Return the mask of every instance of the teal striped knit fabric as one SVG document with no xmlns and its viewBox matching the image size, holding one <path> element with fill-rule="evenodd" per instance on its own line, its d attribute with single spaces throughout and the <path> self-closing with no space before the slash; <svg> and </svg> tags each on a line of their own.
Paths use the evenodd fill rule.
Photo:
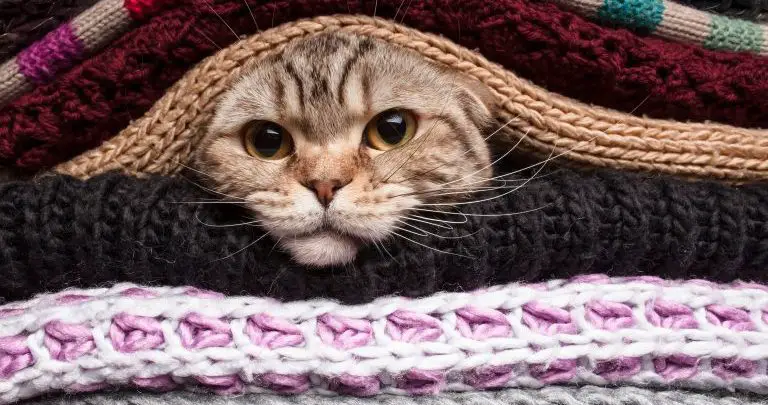
<svg viewBox="0 0 768 405">
<path fill-rule="evenodd" d="M 665 0 L 553 0 L 556 2 L 588 17 L 593 18 L 619 26 L 637 30 L 671 40 L 702 46 L 708 49 L 741 52 L 747 52 L 768 55 L 768 25 L 731 18 L 710 13 Z"/>
<path fill-rule="evenodd" d="M 656 0 L 605 0 L 603 4 L 598 10 L 598 16 L 600 19 L 634 28 L 645 28 L 652 31 L 661 23 L 664 11 L 664 2 Z"/>
</svg>

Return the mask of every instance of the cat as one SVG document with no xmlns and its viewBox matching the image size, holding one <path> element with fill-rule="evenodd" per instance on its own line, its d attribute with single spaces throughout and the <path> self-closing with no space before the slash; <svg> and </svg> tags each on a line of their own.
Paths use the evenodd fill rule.
<svg viewBox="0 0 768 405">
<path fill-rule="evenodd" d="M 491 153 L 484 137 L 494 121 L 495 102 L 490 90 L 475 79 L 428 60 L 410 50 L 377 39 L 337 32 L 321 34 L 288 44 L 281 53 L 268 56 L 242 75 L 222 96 L 191 165 L 203 175 L 204 187 L 242 202 L 259 224 L 300 264 L 321 267 L 346 264 L 354 260 L 360 248 L 418 228 L 418 218 L 466 198 L 468 194 L 483 187 L 491 175 Z"/>
</svg>

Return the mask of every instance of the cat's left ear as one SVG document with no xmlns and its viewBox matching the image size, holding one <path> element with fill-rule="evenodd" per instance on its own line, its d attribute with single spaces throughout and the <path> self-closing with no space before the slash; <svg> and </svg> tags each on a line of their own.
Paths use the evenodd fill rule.
<svg viewBox="0 0 768 405">
<path fill-rule="evenodd" d="M 457 74 L 456 79 L 460 89 L 466 94 L 459 96 L 459 103 L 472 103 L 472 109 L 475 113 L 476 117 L 472 118 L 478 126 L 493 120 L 499 107 L 496 97 L 487 85 L 474 78 L 461 74 Z"/>
</svg>

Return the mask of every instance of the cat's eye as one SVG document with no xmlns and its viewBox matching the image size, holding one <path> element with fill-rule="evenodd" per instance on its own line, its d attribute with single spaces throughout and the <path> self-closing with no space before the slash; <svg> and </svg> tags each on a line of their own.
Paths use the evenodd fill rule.
<svg viewBox="0 0 768 405">
<path fill-rule="evenodd" d="M 416 131 L 416 119 L 412 112 L 404 110 L 386 110 L 375 117 L 367 124 L 364 135 L 365 141 L 372 148 L 384 151 L 389 150 L 402 145 L 409 141 L 414 135 Z"/>
<path fill-rule="evenodd" d="M 244 146 L 247 152 L 252 156 L 264 159 L 275 160 L 283 158 L 289 155 L 293 149 L 293 143 L 290 134 L 278 124 L 267 121 L 256 121 L 251 123 L 246 127 L 243 138 Z"/>
</svg>

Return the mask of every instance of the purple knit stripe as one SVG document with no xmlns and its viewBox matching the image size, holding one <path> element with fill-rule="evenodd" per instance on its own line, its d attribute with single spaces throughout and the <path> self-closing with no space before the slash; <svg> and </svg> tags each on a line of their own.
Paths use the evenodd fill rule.
<svg viewBox="0 0 768 405">
<path fill-rule="evenodd" d="M 51 81 L 57 73 L 70 67 L 84 54 L 85 48 L 81 40 L 77 38 L 71 23 L 63 24 L 40 40 L 19 53 L 16 59 L 20 72 L 34 83 L 41 84 Z"/>
</svg>

